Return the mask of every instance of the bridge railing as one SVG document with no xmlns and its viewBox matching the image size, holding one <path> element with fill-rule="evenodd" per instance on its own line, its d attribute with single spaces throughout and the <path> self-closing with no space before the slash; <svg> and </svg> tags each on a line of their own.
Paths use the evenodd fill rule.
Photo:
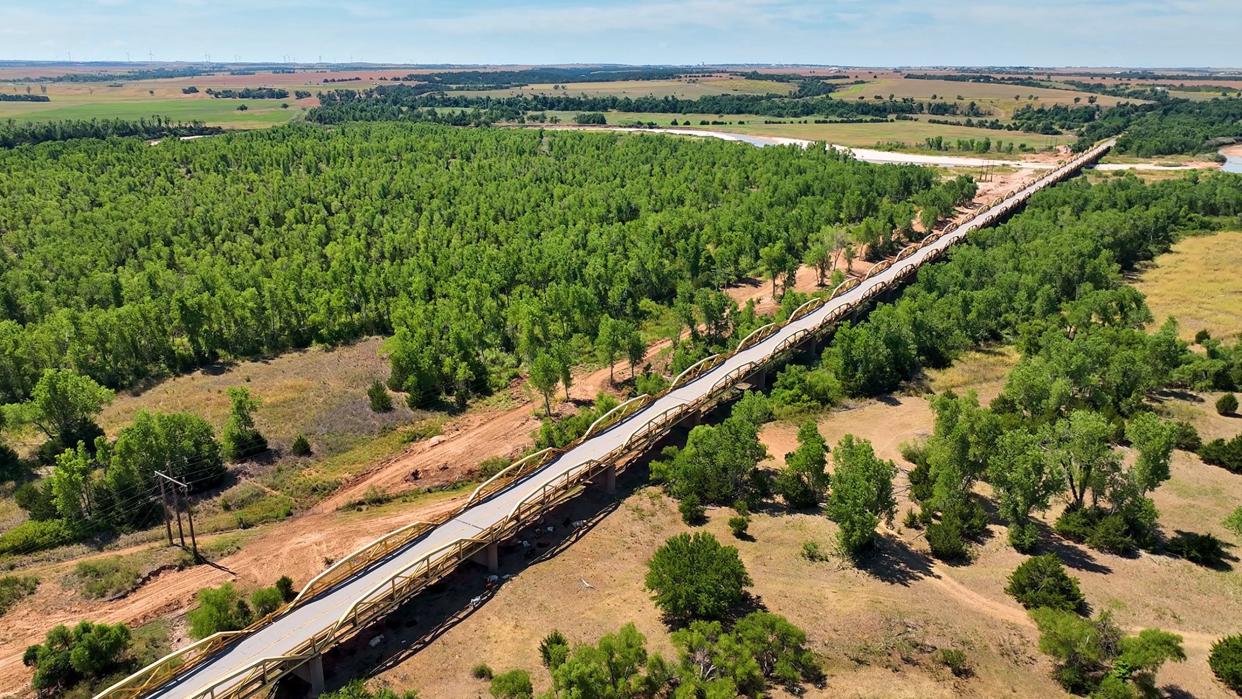
<svg viewBox="0 0 1242 699">
<path fill-rule="evenodd" d="M 309 639 L 288 655 L 255 659 L 251 664 L 218 680 L 197 696 L 217 698 L 247 696 L 288 674 L 313 656 L 354 633 L 440 579 L 489 544 L 503 540 L 574 495 L 579 487 L 607 467 L 619 467 L 625 459 L 643 452 L 688 415 L 707 409 L 741 381 L 809 338 L 821 334 L 870 299 L 892 287 L 923 264 L 937 258 L 972 230 L 989 224 L 1017 208 L 1042 187 L 1059 180 L 1101 156 L 1113 143 L 1108 140 L 1054 171 L 1010 199 L 1001 200 L 968 226 L 954 225 L 928 235 L 909 252 L 871 268 L 865 278 L 872 279 L 889 271 L 897 262 L 922 253 L 921 259 L 903 264 L 888 280 L 870 285 L 857 300 L 840 304 L 812 327 L 804 328 L 777 343 L 767 355 L 730 369 L 694 401 L 671 406 L 646 421 L 621 445 L 600 459 L 578 464 L 522 499 L 504 519 L 474 537 L 459 539 L 420 558 L 358 597 L 334 625 Z M 788 320 L 763 326 L 748 335 L 732 352 L 707 358 L 683 372 L 661 394 L 631 399 L 604 416 L 584 435 L 561 450 L 544 450 L 522 459 L 479 486 L 459 510 L 432 523 L 417 522 L 383 536 L 346 557 L 308 583 L 293 602 L 245 630 L 213 636 L 167 656 L 103 691 L 95 699 L 128 699 L 144 696 L 280 615 L 391 555 L 438 525 L 571 451 L 597 432 L 622 423 L 673 390 L 697 381 L 736 355 L 762 343 L 786 327 L 856 289 L 865 279 L 855 277 L 842 283 L 812 309 L 799 314 L 811 301 L 796 310 Z M 607 416 L 607 425 L 596 427 Z"/>
</svg>

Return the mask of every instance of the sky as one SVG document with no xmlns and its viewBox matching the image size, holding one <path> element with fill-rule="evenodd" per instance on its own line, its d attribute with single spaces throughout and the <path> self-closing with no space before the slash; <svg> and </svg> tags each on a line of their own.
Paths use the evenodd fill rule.
<svg viewBox="0 0 1242 699">
<path fill-rule="evenodd" d="M 790 0 L 406 0 L 0 0 L 0 60 L 134 60 L 295 61 L 492 64 L 611 63 L 641 64 L 766 63 L 885 66 L 990 65 L 1174 67 L 1242 67 L 1242 0 L 829 0 L 795 2 Z"/>
</svg>

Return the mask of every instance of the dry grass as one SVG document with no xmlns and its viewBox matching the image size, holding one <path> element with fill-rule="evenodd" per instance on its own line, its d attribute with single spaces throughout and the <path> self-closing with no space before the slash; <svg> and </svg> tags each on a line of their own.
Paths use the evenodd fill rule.
<svg viewBox="0 0 1242 699">
<path fill-rule="evenodd" d="M 462 96 L 494 96 L 539 95 L 579 96 L 660 97 L 671 96 L 686 99 L 727 94 L 788 94 L 796 88 L 795 84 L 768 80 L 759 80 L 723 75 L 704 78 L 687 78 L 652 80 L 624 80 L 599 82 L 563 83 L 558 90 L 551 84 L 535 84 L 504 89 L 461 91 Z"/>
<path fill-rule="evenodd" d="M 1121 101 L 1140 102 L 1140 100 L 1124 100 L 1120 98 L 1064 89 L 1040 88 L 1001 84 L 912 79 L 901 77 L 882 77 L 862 84 L 846 86 L 832 94 L 839 99 L 873 98 L 877 95 L 887 99 L 890 94 L 896 99 L 911 98 L 922 101 L 932 100 L 932 95 L 936 95 L 936 101 L 945 101 L 966 103 L 973 101 L 993 112 L 992 116 L 1005 119 L 1022 106 L 1048 106 L 1060 104 L 1073 105 L 1076 97 L 1081 105 L 1086 105 L 1089 96 L 1095 96 L 1099 105 L 1112 106 Z"/>
<path fill-rule="evenodd" d="M 1159 257 L 1153 266 L 1142 273 L 1135 286 L 1145 294 L 1157 324 L 1170 316 L 1178 319 L 1180 336 L 1190 339 L 1201 329 L 1206 329 L 1216 338 L 1234 337 L 1242 331 L 1242 273 L 1242 231 L 1230 231 L 1212 235 L 1188 237 L 1175 244 L 1171 252 Z"/>
<path fill-rule="evenodd" d="M 286 448 L 299 433 L 307 435 L 317 455 L 325 456 L 346 451 L 367 439 L 417 417 L 397 395 L 392 412 L 380 414 L 371 412 L 365 391 L 374 379 L 386 379 L 389 368 L 381 352 L 382 339 L 371 338 L 331 350 L 316 348 L 283 354 L 268 360 L 238 362 L 234 365 L 213 367 L 170 379 L 138 394 L 120 394 L 102 413 L 100 423 L 110 436 L 132 421 L 134 414 L 141 409 L 166 412 L 189 412 L 205 418 L 219 431 L 226 420 L 230 409 L 227 388 L 242 385 L 262 402 L 256 413 L 256 425 L 274 446 Z"/>
<path fill-rule="evenodd" d="M 988 402 L 998 394 L 1010 369 L 1017 364 L 1020 356 L 1015 348 L 1007 346 L 967 352 L 952 365 L 942 369 L 934 369 L 927 372 L 930 388 L 937 393 L 951 390 L 959 394 L 974 391 L 979 394 L 981 402 Z"/>
<path fill-rule="evenodd" d="M 821 515 L 770 510 L 753 514 L 751 542 L 733 539 L 726 525 L 731 509 L 714 508 L 704 528 L 740 550 L 762 604 L 804 628 L 830 679 L 824 690 L 811 689 L 807 696 L 928 697 L 1062 696 L 1027 615 L 1003 591 L 1006 575 L 1024 559 L 1005 543 L 1004 526 L 996 523 L 968 566 L 950 567 L 930 559 L 920 531 L 885 529 L 882 548 L 859 569 L 835 557 L 816 564 L 800 556 L 804 541 L 832 551 L 837 526 Z M 574 642 L 592 641 L 632 620 L 647 638 L 650 650 L 670 654 L 671 640 L 642 584 L 646 560 L 667 537 L 686 530 L 673 502 L 633 474 L 625 477 L 635 489 L 568 548 L 544 560 L 523 565 L 521 553 L 511 551 L 502 558 L 503 571 L 518 573 L 479 608 L 454 615 L 464 601 L 481 591 L 482 571 L 469 568 L 386 626 L 378 647 L 368 648 L 369 634 L 335 660 L 334 683 L 362 670 L 375 672 L 378 684 L 417 689 L 429 696 L 487 696 L 486 684 L 469 676 L 471 666 L 484 661 L 498 672 L 517 667 L 530 671 L 538 692 L 549 688 L 549 679 L 538 658 L 538 640 L 555 627 Z M 1242 618 L 1242 579 L 1236 571 L 1217 572 L 1156 554 L 1123 559 L 1058 541 L 1057 548 L 1097 609 L 1110 609 L 1124 628 L 1156 626 L 1183 633 L 1189 661 L 1165 667 L 1157 681 L 1162 688 L 1204 697 L 1225 696 L 1205 666 L 1211 640 L 1232 630 L 1231 619 Z M 1165 531 L 1212 532 L 1236 550 L 1242 538 L 1220 525 L 1242 495 L 1242 482 L 1179 451 L 1174 461 L 1172 480 L 1154 493 Z M 820 430 L 832 443 L 848 432 L 871 439 L 881 457 L 899 460 L 900 443 L 928 436 L 933 416 L 925 398 L 901 396 L 865 401 L 820 416 Z M 933 387 L 995 393 L 1014 354 L 1003 349 L 967 355 L 957 366 L 929 376 Z M 778 423 L 766 426 L 761 437 L 773 455 L 783 454 L 794 443 L 795 426 Z M 963 649 L 974 677 L 957 679 L 935 658 L 938 649 Z M 589 491 L 563 517 L 581 518 L 607 505 L 607 496 Z M 450 618 L 425 647 L 425 633 Z M 1211 411 L 1202 404 L 1185 403 L 1187 410 Z M 898 492 L 904 492 L 905 475 L 899 475 Z M 1178 590 L 1177 594 L 1152 594 L 1152 590 Z"/>
</svg>

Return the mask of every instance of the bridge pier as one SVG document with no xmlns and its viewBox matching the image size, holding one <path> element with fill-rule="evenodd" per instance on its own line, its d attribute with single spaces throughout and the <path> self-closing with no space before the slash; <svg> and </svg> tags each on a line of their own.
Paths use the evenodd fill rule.
<svg viewBox="0 0 1242 699">
<path fill-rule="evenodd" d="M 604 490 L 608 494 L 615 494 L 616 490 L 617 469 L 615 464 L 608 464 L 601 472 L 600 482 Z"/>
<path fill-rule="evenodd" d="M 294 670 L 293 674 L 306 682 L 310 685 L 308 696 L 313 698 L 323 694 L 325 690 L 325 684 L 322 655 L 316 654 L 305 663 Z"/>
<path fill-rule="evenodd" d="M 487 544 L 484 548 L 473 555 L 471 560 L 486 567 L 489 572 L 494 573 L 498 571 L 499 565 L 499 553 L 498 542 L 492 542 Z"/>
<path fill-rule="evenodd" d="M 746 381 L 753 389 L 763 389 L 767 384 L 767 379 L 768 369 L 764 368 L 751 375 Z"/>
</svg>

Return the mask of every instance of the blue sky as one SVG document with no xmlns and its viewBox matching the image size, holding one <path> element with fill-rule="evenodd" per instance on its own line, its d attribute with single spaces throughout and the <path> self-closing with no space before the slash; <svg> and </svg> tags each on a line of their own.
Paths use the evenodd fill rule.
<svg viewBox="0 0 1242 699">
<path fill-rule="evenodd" d="M 318 60 L 420 63 L 804 63 L 864 65 L 965 65 L 1242 66 L 1242 0 L 829 0 L 798 2 L 787 0 L 555 0 L 404 2 L 391 0 L 0 0 L 0 59 L 87 60 L 145 59 L 150 52 L 158 60 L 212 60 L 277 61 L 286 56 L 305 62 Z"/>
</svg>

